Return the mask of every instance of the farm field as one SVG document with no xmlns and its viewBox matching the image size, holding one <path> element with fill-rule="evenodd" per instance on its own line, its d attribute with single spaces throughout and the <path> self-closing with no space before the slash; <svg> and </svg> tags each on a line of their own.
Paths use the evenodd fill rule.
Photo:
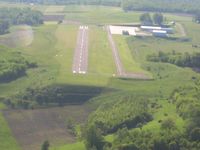
<svg viewBox="0 0 200 150">
<path fill-rule="evenodd" d="M 195 47 L 192 45 L 200 45 L 200 35 L 199 24 L 193 23 L 191 17 L 180 16 L 168 13 L 164 14 L 167 21 L 176 21 L 177 25 L 175 26 L 176 32 L 175 36 L 168 39 L 152 37 L 140 37 L 116 35 L 112 35 L 118 49 L 121 61 L 126 72 L 141 74 L 149 77 L 145 80 L 134 78 L 123 78 L 116 76 L 117 69 L 105 25 L 113 24 L 138 23 L 140 15 L 144 12 L 125 12 L 119 8 L 100 6 L 78 6 L 74 5 L 64 6 L 49 6 L 37 5 L 33 6 L 28 6 L 35 10 L 40 10 L 46 14 L 65 14 L 65 19 L 63 23 L 57 23 L 46 22 L 42 25 L 32 27 L 28 26 L 15 26 L 10 29 L 10 33 L 4 35 L 0 35 L 0 43 L 5 46 L 9 47 L 23 56 L 29 61 L 37 62 L 37 67 L 27 70 L 25 75 L 12 81 L 4 83 L 0 83 L 0 124 L 4 124 L 0 130 L 0 149 L 13 150 L 39 150 L 43 142 L 47 139 L 50 143 L 50 150 L 86 150 L 84 141 L 72 134 L 72 130 L 67 128 L 68 123 L 72 119 L 77 127 L 98 121 L 108 127 L 119 125 L 128 119 L 136 117 L 147 109 L 154 119 L 142 125 L 142 130 L 149 131 L 153 131 L 153 134 L 158 134 L 161 130 L 161 122 L 169 117 L 173 119 L 177 128 L 181 132 L 185 131 L 186 121 L 178 114 L 175 103 L 170 101 L 170 97 L 175 89 L 182 87 L 193 87 L 195 84 L 194 80 L 200 78 L 200 75 L 191 68 L 185 67 L 179 67 L 173 64 L 158 62 L 151 62 L 147 61 L 147 56 L 161 52 L 169 53 L 174 52 L 183 54 L 186 53 L 192 54 L 200 51 L 200 46 Z M 88 39 L 88 45 L 85 44 L 88 49 L 88 55 L 87 66 L 83 74 L 77 74 L 73 73 L 73 60 L 77 45 L 77 39 L 79 34 L 80 26 L 88 26 L 87 35 L 84 39 Z M 28 96 L 32 95 L 28 99 L 33 107 L 24 109 L 18 108 L 14 109 L 7 107 L 4 103 L 8 99 L 18 104 L 20 99 Z M 49 99 L 54 102 L 40 105 L 38 101 L 43 98 L 43 94 L 48 100 L 48 96 L 56 91 L 55 97 Z M 115 133 L 110 133 L 105 136 L 105 140 L 112 143 L 116 137 Z M 19 5 L 9 4 L 8 7 L 27 7 L 27 5 Z M 140 130 L 140 127 L 136 126 L 129 131 Z M 54 103 L 57 99 L 63 101 L 60 103 Z M 147 108 L 154 104 L 158 107 Z M 5 3 L 0 3 L 0 7 L 4 7 Z M 23 36 L 18 35 L 24 32 Z M 63 104 L 64 100 L 64 106 L 58 107 Z M 1 135 L 5 135 L 4 139 Z"/>
<path fill-rule="evenodd" d="M 72 121 L 77 124 L 79 124 L 84 123 L 87 117 L 91 110 L 85 106 L 80 106 L 82 105 L 76 106 L 69 106 L 71 105 L 61 108 L 54 108 L 44 109 L 32 110 L 22 111 L 18 110 L 14 111 L 4 111 L 4 115 L 6 118 L 8 123 L 11 128 L 13 135 L 19 140 L 17 140 L 20 146 L 21 144 L 22 149 L 28 149 L 32 150 L 39 149 L 43 141 L 47 139 L 53 144 L 51 145 L 58 145 L 74 142 L 76 138 L 75 137 L 72 130 L 67 127 L 70 123 Z M 39 122 L 36 126 L 35 122 Z"/>
<path fill-rule="evenodd" d="M 0 145 L 1 149 L 19 150 L 21 149 L 15 138 L 13 136 L 12 132 L 9 127 L 1 111 L 0 113 L 0 125 L 1 123 L 0 133 L 1 137 L 0 135 L 0 142 L 1 140 Z"/>
</svg>

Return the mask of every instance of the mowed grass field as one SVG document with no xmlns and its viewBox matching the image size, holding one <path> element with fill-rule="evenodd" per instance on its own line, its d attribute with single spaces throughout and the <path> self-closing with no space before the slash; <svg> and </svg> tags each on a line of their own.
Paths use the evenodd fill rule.
<svg viewBox="0 0 200 150">
<path fill-rule="evenodd" d="M 86 150 L 85 146 L 83 142 L 76 142 L 78 143 L 63 145 L 65 146 L 55 147 L 50 148 L 50 150 Z"/>
<path fill-rule="evenodd" d="M 126 41 L 127 36 L 126 38 L 126 36 L 124 37 L 120 35 L 114 35 L 114 39 L 118 48 L 119 53 L 120 57 L 120 58 L 125 69 L 125 71 L 135 73 L 141 73 L 151 76 L 150 73 L 149 73 L 143 69 L 142 69 L 140 65 L 142 65 L 138 62 L 137 62 L 135 58 L 137 57 L 137 53 L 134 55 L 132 55 L 127 42 Z"/>
<path fill-rule="evenodd" d="M 101 25 L 113 23 L 128 23 L 139 22 L 139 18 L 137 17 L 142 13 L 140 12 L 133 12 L 125 13 L 121 8 L 113 7 L 95 6 L 77 6 L 73 5 L 71 6 L 67 6 L 65 7 L 66 17 L 64 17 L 68 20 L 71 20 L 81 22 L 87 24 L 94 24 Z"/>
<path fill-rule="evenodd" d="M 90 42 L 89 47 L 89 73 L 94 74 L 101 74 L 102 76 L 106 76 L 110 77 L 116 72 L 116 68 L 113 57 L 110 45 L 108 41 L 107 33 L 105 32 L 104 27 L 101 27 L 91 26 L 89 33 L 89 38 Z"/>
</svg>

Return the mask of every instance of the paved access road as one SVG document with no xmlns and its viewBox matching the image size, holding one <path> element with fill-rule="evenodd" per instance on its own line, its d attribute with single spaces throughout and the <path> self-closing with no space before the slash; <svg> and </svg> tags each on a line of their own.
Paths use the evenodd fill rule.
<svg viewBox="0 0 200 150">
<path fill-rule="evenodd" d="M 88 26 L 80 26 L 79 29 L 77 40 L 77 44 L 75 49 L 73 62 L 72 71 L 75 75 L 76 73 L 79 74 L 85 74 L 87 73 L 88 63 Z"/>
<path fill-rule="evenodd" d="M 111 46 L 112 51 L 114 60 L 116 65 L 117 71 L 117 75 L 122 76 L 124 73 L 124 69 L 121 61 L 120 58 L 118 51 L 118 50 L 114 41 L 112 35 L 108 26 L 107 25 L 108 39 Z"/>
<path fill-rule="evenodd" d="M 145 75 L 146 74 L 140 73 L 138 73 L 126 72 L 124 68 L 121 60 L 119 54 L 119 52 L 116 45 L 111 33 L 110 30 L 109 26 L 107 26 L 106 29 L 108 34 L 108 38 L 112 51 L 114 60 L 116 65 L 117 71 L 117 76 L 123 78 L 127 78 L 142 79 L 148 79 L 150 78 Z"/>
</svg>

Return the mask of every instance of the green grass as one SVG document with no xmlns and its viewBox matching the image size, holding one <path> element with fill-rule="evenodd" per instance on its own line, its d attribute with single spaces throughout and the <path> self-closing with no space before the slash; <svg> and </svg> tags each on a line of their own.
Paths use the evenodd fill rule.
<svg viewBox="0 0 200 150">
<path fill-rule="evenodd" d="M 107 76 L 109 77 L 116 72 L 116 70 L 113 58 L 111 49 L 108 41 L 107 34 L 103 29 L 102 27 L 98 27 L 92 26 L 89 30 L 89 40 L 90 38 L 89 47 L 89 73 L 94 74 L 99 74 L 103 76 Z"/>
<path fill-rule="evenodd" d="M 185 122 L 184 121 L 177 113 L 176 110 L 176 106 L 174 104 L 170 103 L 166 100 L 160 100 L 156 103 L 161 106 L 160 108 L 156 109 L 152 109 L 153 117 L 154 118 L 153 121 L 149 122 L 147 125 L 143 126 L 143 129 L 146 130 L 150 130 L 154 132 L 159 132 L 161 128 L 160 128 L 161 123 L 159 123 L 159 121 L 163 121 L 168 118 L 170 118 L 174 120 L 177 128 L 177 130 L 182 131 L 184 131 Z"/>
<path fill-rule="evenodd" d="M 119 53 L 122 63 L 124 67 L 127 72 L 140 73 L 149 74 L 148 72 L 143 70 L 140 65 L 140 63 L 135 61 L 134 57 L 137 57 L 132 55 L 128 45 L 126 41 L 126 37 L 121 36 L 117 35 L 119 36 L 114 36 L 114 39 L 117 45 Z"/>
<path fill-rule="evenodd" d="M 130 79 L 124 79 L 112 78 L 112 74 L 116 72 L 116 70 L 106 32 L 100 27 L 89 25 L 89 73 L 86 75 L 74 75 L 71 70 L 74 51 L 76 44 L 77 33 L 79 26 L 75 25 L 44 25 L 33 28 L 35 35 L 34 41 L 31 45 L 24 47 L 19 46 L 18 50 L 29 59 L 37 62 L 39 67 L 28 71 L 26 76 L 9 83 L 0 84 L 0 95 L 5 97 L 23 92 L 28 87 L 44 87 L 50 85 L 54 85 L 61 84 L 68 87 L 69 92 L 78 92 L 82 90 L 82 84 L 91 87 L 83 89 L 90 92 L 91 88 L 100 87 L 105 87 L 105 92 L 109 88 L 120 90 L 120 93 L 103 94 L 93 99 L 92 105 L 99 106 L 103 103 L 109 101 L 114 100 L 128 91 L 136 97 L 151 98 L 156 98 L 163 107 L 153 112 L 155 119 L 143 127 L 147 129 L 158 131 L 160 127 L 159 120 L 168 117 L 172 117 L 176 122 L 178 129 L 183 130 L 184 122 L 176 113 L 175 106 L 163 99 L 168 98 L 172 91 L 180 86 L 186 86 L 194 84 L 191 81 L 192 77 L 199 77 L 199 74 L 194 72 L 189 68 L 181 68 L 174 65 L 161 63 L 151 63 L 146 61 L 147 55 L 161 51 L 170 52 L 174 50 L 177 52 L 196 52 L 200 50 L 199 48 L 192 48 L 192 44 L 199 44 L 200 35 L 199 26 L 191 21 L 191 18 L 175 16 L 167 13 L 168 19 L 178 21 L 183 24 L 190 39 L 188 42 L 175 41 L 157 38 L 147 38 L 125 37 L 115 36 L 114 38 L 119 48 L 120 56 L 126 70 L 132 72 L 139 72 L 146 73 L 145 68 L 153 75 L 154 80 L 146 81 L 141 81 Z M 47 12 L 62 11 L 66 14 L 66 19 L 92 24 L 118 23 L 131 22 L 138 22 L 139 16 L 142 12 L 132 12 L 124 13 L 120 8 L 89 6 L 66 6 L 64 10 L 59 10 L 56 8 L 47 8 Z M 11 134 L 9 129 L 2 115 L 0 115 L 0 124 L 3 124 L 0 129 L 0 133 L 7 136 L 0 136 L 0 148 L 18 150 L 17 145 Z M 85 150 L 84 144 L 81 141 L 76 143 L 66 145 L 59 147 L 52 146 L 52 150 Z M 113 135 L 105 137 L 107 141 L 113 141 Z M 6 107 L 0 102 L 0 110 Z M 39 9 L 45 8 L 45 12 L 47 6 L 42 7 L 34 8 Z M 167 112 L 168 116 L 163 115 Z M 113 96 L 111 100 L 110 96 Z"/>
<path fill-rule="evenodd" d="M 112 143 L 114 140 L 114 136 L 115 135 L 112 134 L 108 135 L 104 137 L 106 141 Z"/>
<path fill-rule="evenodd" d="M 108 83 L 108 78 L 113 74 L 115 70 L 114 63 L 112 60 L 112 56 L 111 51 L 109 48 L 108 42 L 106 40 L 106 32 L 102 32 L 101 33 L 102 29 L 96 27 L 92 27 L 89 31 L 90 36 L 89 45 L 89 62 L 88 66 L 89 70 L 87 75 L 76 75 L 72 74 L 72 69 L 74 50 L 76 46 L 77 35 L 79 26 L 72 26 L 60 25 L 56 27 L 55 36 L 57 43 L 56 41 L 54 48 L 54 56 L 52 58 L 55 62 L 51 64 L 53 65 L 57 62 L 57 68 L 58 70 L 55 83 L 60 84 L 66 84 L 83 85 L 100 86 L 104 86 Z"/>
<path fill-rule="evenodd" d="M 46 6 L 45 13 L 49 13 L 62 12 L 65 8 L 65 6 L 51 5 L 50 4 L 47 8 Z"/>
<path fill-rule="evenodd" d="M 6 109 L 6 105 L 4 103 L 0 102 L 0 110 Z"/>
<path fill-rule="evenodd" d="M 85 146 L 83 142 L 76 142 L 78 143 L 64 145 L 59 147 L 53 147 L 49 149 L 51 150 L 86 150 Z"/>
<path fill-rule="evenodd" d="M 5 150 L 3 149 L 10 150 L 20 150 L 20 148 L 13 136 L 10 129 L 9 129 L 8 125 L 1 112 L 0 113 L 0 126 L 1 124 L 0 131 L 0 149 Z"/>
<path fill-rule="evenodd" d="M 66 6 L 65 10 L 66 12 L 66 19 L 80 22 L 90 24 L 105 24 L 114 23 L 139 22 L 139 15 L 142 13 L 138 12 L 131 12 L 125 13 L 121 8 L 113 7 L 95 6 Z"/>
</svg>

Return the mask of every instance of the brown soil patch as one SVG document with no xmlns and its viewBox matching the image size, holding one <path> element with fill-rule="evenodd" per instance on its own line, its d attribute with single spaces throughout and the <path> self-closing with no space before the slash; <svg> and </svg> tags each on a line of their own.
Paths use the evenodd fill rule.
<svg viewBox="0 0 200 150">
<path fill-rule="evenodd" d="M 86 106 L 80 105 L 72 105 L 70 106 L 60 107 L 44 109 L 30 110 L 7 110 L 3 112 L 4 115 L 14 135 L 18 142 L 21 146 L 23 150 L 40 150 L 41 146 L 41 145 L 45 140 L 49 140 L 50 144 L 55 145 L 70 143 L 75 141 L 75 136 L 71 134 L 71 130 L 67 128 L 67 122 L 69 118 L 71 118 L 77 123 L 81 123 L 85 122 L 90 112 L 90 111 Z"/>
</svg>

